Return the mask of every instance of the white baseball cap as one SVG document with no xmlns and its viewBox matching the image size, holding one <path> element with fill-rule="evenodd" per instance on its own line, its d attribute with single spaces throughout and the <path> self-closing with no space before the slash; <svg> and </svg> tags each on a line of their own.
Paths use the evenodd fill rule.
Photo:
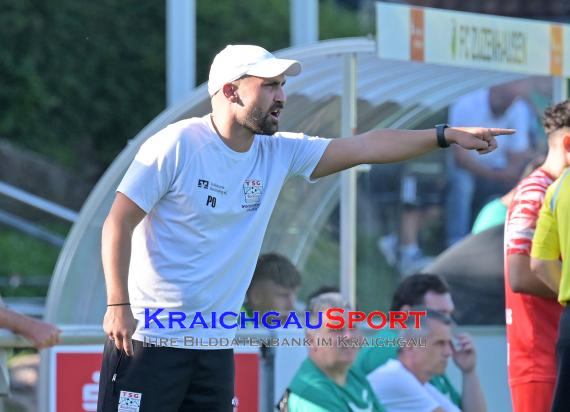
<svg viewBox="0 0 570 412">
<path fill-rule="evenodd" d="M 215 57 L 210 68 L 208 86 L 208 91 L 211 97 L 226 83 L 233 81 L 245 75 L 250 75 L 265 78 L 269 78 L 284 74 L 290 76 L 298 75 L 301 71 L 301 65 L 298 61 L 294 60 L 276 58 L 275 56 L 263 48 L 255 45 L 228 45 L 220 52 Z"/>
</svg>

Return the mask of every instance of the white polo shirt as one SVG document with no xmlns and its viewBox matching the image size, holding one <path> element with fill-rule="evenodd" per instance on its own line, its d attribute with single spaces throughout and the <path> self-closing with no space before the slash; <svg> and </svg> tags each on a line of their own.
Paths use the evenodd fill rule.
<svg viewBox="0 0 570 412">
<path fill-rule="evenodd" d="M 449 399 L 428 382 L 422 384 L 398 359 L 390 359 L 383 365 L 366 376 L 377 397 L 387 412 L 432 412 L 439 407 L 446 412 L 462 412 Z"/>
<path fill-rule="evenodd" d="M 224 311 L 238 312 L 253 274 L 267 225 L 281 189 L 287 179 L 294 175 L 302 175 L 308 180 L 331 140 L 290 133 L 277 133 L 272 136 L 256 135 L 249 151 L 242 153 L 231 150 L 215 132 L 209 116 L 180 121 L 169 126 L 150 138 L 143 144 L 117 190 L 128 197 L 148 214 L 133 232 L 129 279 L 129 292 L 133 313 L 139 323 L 133 339 L 154 338 L 179 338 L 179 347 L 184 347 L 182 340 L 187 336 L 198 338 L 233 338 L 237 329 L 225 329 L 218 323 L 214 326 L 211 321 L 213 311 L 218 318 Z M 189 328 L 199 311 L 209 327 L 197 324 Z M 183 321 L 169 324 L 169 312 L 181 312 L 174 317 Z M 235 324 L 235 317 L 226 317 L 226 324 Z M 151 322 L 145 326 L 145 309 L 150 316 Z"/>
</svg>

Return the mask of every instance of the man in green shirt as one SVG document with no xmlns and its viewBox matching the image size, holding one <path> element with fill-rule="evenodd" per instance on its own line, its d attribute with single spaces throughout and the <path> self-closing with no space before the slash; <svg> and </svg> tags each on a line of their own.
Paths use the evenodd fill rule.
<svg viewBox="0 0 570 412">
<path fill-rule="evenodd" d="M 322 294 L 315 297 L 310 301 L 307 310 L 310 314 L 310 325 L 317 325 L 320 311 L 322 315 L 322 323 L 319 329 L 305 329 L 311 344 L 309 351 L 308 358 L 304 361 L 291 382 L 288 389 L 288 398 L 286 402 L 281 401 L 281 410 L 287 410 L 291 412 L 385 412 L 376 398 L 365 376 L 351 367 L 359 348 L 339 344 L 338 338 L 346 336 L 347 341 L 358 336 L 358 332 L 354 329 L 348 329 L 346 320 L 345 327 L 338 329 L 332 329 L 325 326 L 329 320 L 331 324 L 339 324 L 326 317 L 327 310 L 333 308 L 344 308 L 346 317 L 349 310 L 349 306 L 339 293 L 331 292 Z M 332 344 L 329 346 L 322 343 L 331 339 Z"/>
<path fill-rule="evenodd" d="M 407 311 L 414 306 L 422 306 L 439 312 L 447 316 L 451 316 L 454 310 L 454 304 L 450 294 L 448 285 L 440 276 L 431 274 L 416 274 L 403 279 L 395 290 L 390 311 Z M 463 398 L 453 386 L 445 374 L 434 377 L 428 382 L 446 396 L 456 405 L 464 411 L 480 411 L 485 410 L 485 402 L 482 395 L 480 384 L 473 365 L 474 359 L 466 364 L 460 362 L 454 354 L 454 361 L 463 374 Z M 362 348 L 353 366 L 354 369 L 367 376 L 391 359 L 397 359 L 397 346 L 372 346 Z M 378 332 L 373 338 L 393 339 L 398 339 L 398 331 L 385 328 Z M 472 346 L 470 338 L 464 335 L 461 337 Z"/>
<path fill-rule="evenodd" d="M 478 214 L 472 227 L 471 234 L 475 235 L 495 226 L 504 224 L 507 216 L 508 207 L 512 199 L 515 189 L 503 196 L 493 199 L 484 206 Z"/>
</svg>

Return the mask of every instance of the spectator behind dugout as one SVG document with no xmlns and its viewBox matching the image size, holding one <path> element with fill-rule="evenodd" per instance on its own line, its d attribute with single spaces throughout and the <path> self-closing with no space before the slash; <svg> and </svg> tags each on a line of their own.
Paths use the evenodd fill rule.
<svg viewBox="0 0 570 412">
<path fill-rule="evenodd" d="M 384 256 L 388 264 L 396 266 L 402 276 L 407 276 L 419 271 L 433 260 L 433 257 L 426 256 L 420 247 L 420 232 L 432 222 L 439 219 L 443 199 L 444 183 L 440 177 L 443 173 L 437 165 L 431 164 L 418 164 L 412 168 L 413 164 L 405 165 L 401 176 L 400 193 L 401 213 L 398 233 L 393 233 L 380 237 L 377 242 L 377 246 Z"/>
<path fill-rule="evenodd" d="M 447 218 L 446 226 L 447 244 L 450 246 L 468 234 L 471 226 L 472 212 L 477 213 L 481 206 L 487 202 L 490 197 L 506 193 L 513 187 L 520 174 L 529 152 L 529 136 L 533 115 L 527 103 L 518 97 L 521 93 L 520 82 L 514 82 L 485 89 L 481 89 L 464 96 L 450 107 L 449 120 L 451 124 L 459 124 L 467 126 L 481 122 L 496 127 L 507 127 L 516 129 L 516 134 L 497 138 L 498 150 L 487 156 L 473 155 L 459 148 L 453 147 L 449 159 L 449 187 L 446 200 Z"/>
<path fill-rule="evenodd" d="M 399 329 L 399 337 L 407 340 L 412 339 L 419 341 L 423 338 L 426 346 L 404 346 L 399 348 L 397 359 L 392 359 L 367 376 L 372 387 L 388 412 L 415 412 L 419 411 L 442 412 L 457 412 L 461 411 L 458 407 L 428 382 L 434 377 L 444 373 L 449 359 L 453 354 L 467 358 L 474 368 L 475 358 L 471 342 L 462 338 L 458 339 L 461 348 L 455 351 L 452 346 L 452 322 L 450 318 L 439 312 L 428 309 L 424 306 L 413 306 L 412 310 L 421 311 L 426 310 L 426 317 L 421 320 L 421 329 L 415 329 L 415 318 L 410 318 L 405 322 L 406 328 Z"/>
<path fill-rule="evenodd" d="M 0 306 L 0 327 L 8 330 L 27 339 L 35 348 L 40 349 L 50 347 L 58 343 L 60 331 L 56 326 L 18 313 L 4 307 Z"/>
<path fill-rule="evenodd" d="M 348 340 L 359 336 L 357 330 L 345 328 L 335 330 L 324 326 L 329 320 L 326 315 L 326 311 L 331 308 L 343 308 L 350 311 L 350 306 L 339 293 L 331 292 L 315 296 L 310 302 L 306 310 L 310 313 L 310 322 L 313 326 L 318 323 L 319 312 L 323 313 L 321 329 L 312 329 L 306 328 L 306 333 L 311 342 L 308 357 L 301 365 L 289 386 L 279 405 L 280 411 L 299 412 L 309 411 L 314 412 L 342 412 L 363 411 L 378 412 L 384 410 L 376 398 L 364 375 L 352 369 L 351 366 L 356 356 L 358 348 L 348 346 L 338 345 L 338 337 L 346 336 Z M 317 340 L 332 339 L 332 346 L 317 346 Z M 330 320 L 332 324 L 338 322 Z"/>
<path fill-rule="evenodd" d="M 476 234 L 495 226 L 504 224 L 507 217 L 507 212 L 518 186 L 518 184 L 509 191 L 509 192 L 502 196 L 494 199 L 487 203 L 480 211 L 476 218 L 471 231 L 471 234 Z M 543 154 L 537 156 L 527 164 L 520 178 L 522 180 L 533 172 L 544 163 L 546 158 Z"/>
<path fill-rule="evenodd" d="M 403 279 L 397 287 L 394 293 L 390 309 L 392 311 L 407 311 L 414 306 L 424 306 L 450 317 L 454 310 L 454 304 L 447 284 L 440 276 L 433 274 L 416 274 Z M 485 402 L 481 392 L 479 379 L 475 371 L 474 359 L 466 359 L 454 356 L 454 361 L 462 373 L 463 382 L 462 395 L 454 388 L 445 373 L 437 374 L 431 377 L 430 384 L 434 387 L 443 395 L 451 400 L 457 407 L 461 407 L 465 411 L 485 411 Z M 391 359 L 397 358 L 397 347 L 364 347 L 358 355 L 353 368 L 368 376 Z M 375 338 L 393 339 L 397 338 L 397 331 L 389 329 L 381 329 Z M 467 335 L 461 338 L 471 346 L 471 340 Z"/>
<path fill-rule="evenodd" d="M 297 295 L 301 281 L 301 275 L 293 263 L 286 257 L 276 253 L 262 254 L 258 259 L 252 280 L 246 294 L 246 298 L 242 311 L 246 311 L 248 320 L 252 318 L 254 312 L 259 312 L 259 319 L 266 313 L 272 311 L 279 312 L 282 318 L 287 318 L 290 312 L 295 310 L 295 306 Z"/>
</svg>

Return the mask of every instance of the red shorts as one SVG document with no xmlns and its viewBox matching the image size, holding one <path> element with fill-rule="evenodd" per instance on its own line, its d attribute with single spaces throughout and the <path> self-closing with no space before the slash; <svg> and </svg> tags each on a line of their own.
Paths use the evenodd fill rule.
<svg viewBox="0 0 570 412">
<path fill-rule="evenodd" d="M 513 412 L 527 412 L 550 411 L 555 387 L 555 382 L 529 382 L 515 385 L 510 387 L 513 407 Z"/>
</svg>

